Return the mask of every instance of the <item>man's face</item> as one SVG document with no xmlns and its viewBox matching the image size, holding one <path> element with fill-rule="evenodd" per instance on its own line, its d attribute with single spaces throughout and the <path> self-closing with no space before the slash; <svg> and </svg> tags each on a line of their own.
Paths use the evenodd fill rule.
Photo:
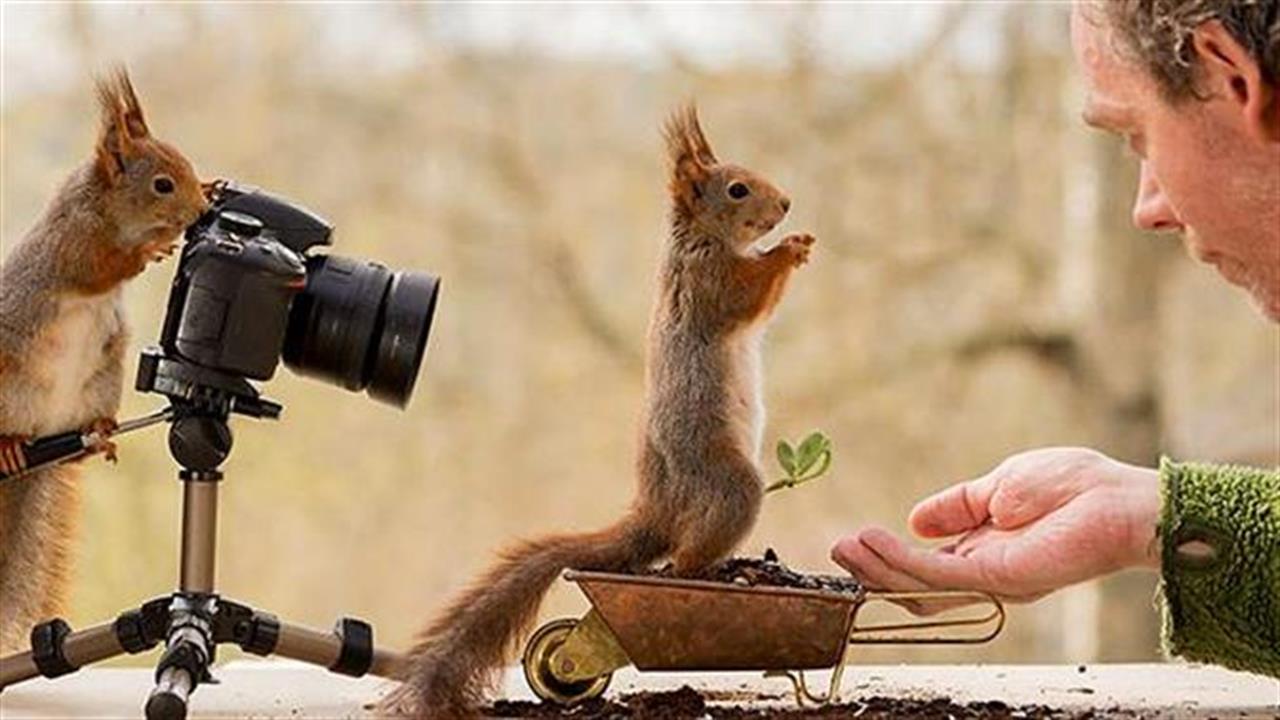
<svg viewBox="0 0 1280 720">
<path fill-rule="evenodd" d="M 1100 9 L 1077 2 L 1072 16 L 1072 44 L 1089 92 L 1083 115 L 1087 124 L 1121 135 L 1142 163 L 1133 216 L 1134 224 L 1144 230 L 1179 232 L 1191 257 L 1214 266 L 1226 280 L 1247 290 L 1265 314 L 1280 322 L 1280 144 L 1249 133 L 1238 104 L 1220 94 L 1203 101 L 1193 98 L 1174 104 L 1164 99 L 1150 73 L 1123 57 Z"/>
</svg>

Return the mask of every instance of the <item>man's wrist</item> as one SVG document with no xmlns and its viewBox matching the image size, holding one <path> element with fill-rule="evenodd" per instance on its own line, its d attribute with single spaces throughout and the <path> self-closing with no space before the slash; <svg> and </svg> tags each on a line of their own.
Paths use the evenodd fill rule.
<svg viewBox="0 0 1280 720">
<path fill-rule="evenodd" d="M 1130 525 L 1130 565 L 1158 570 L 1161 566 L 1161 548 L 1158 528 L 1162 503 L 1159 470 L 1118 462 L 1122 475 Z"/>
</svg>

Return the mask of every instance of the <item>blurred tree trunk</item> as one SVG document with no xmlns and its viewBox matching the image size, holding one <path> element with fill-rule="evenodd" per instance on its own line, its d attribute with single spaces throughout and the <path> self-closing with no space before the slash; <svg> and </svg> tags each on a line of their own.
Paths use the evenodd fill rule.
<svg viewBox="0 0 1280 720">
<path fill-rule="evenodd" d="M 1093 253 L 1098 263 L 1096 303 L 1083 330 L 1082 355 L 1088 368 L 1098 379 L 1099 401 L 1103 406 L 1102 448 L 1121 460 L 1152 466 L 1158 458 L 1162 433 L 1157 404 L 1157 287 L 1171 246 L 1136 231 L 1130 223 L 1130 206 L 1138 181 L 1135 163 L 1119 152 L 1114 141 L 1104 142 L 1096 138 L 1093 144 L 1100 168 L 1100 226 Z M 1133 597 L 1153 597 L 1158 577 L 1150 573 L 1127 573 L 1102 580 L 1097 630 L 1106 634 L 1108 651 L 1097 659 L 1105 661 L 1148 659 L 1159 653 L 1159 618 L 1149 603 L 1133 603 Z"/>
<path fill-rule="evenodd" d="M 1068 131 L 1064 159 L 1066 175 L 1065 230 L 1061 249 L 1058 304 L 1073 340 L 1084 390 L 1083 411 L 1092 418 L 1093 446 L 1120 460 L 1151 466 L 1158 455 L 1161 432 L 1156 402 L 1157 372 L 1154 352 L 1158 329 L 1156 299 L 1164 246 L 1134 230 L 1130 220 L 1131 201 L 1137 184 L 1136 167 L 1119 150 L 1113 139 L 1080 128 Z M 1145 660 L 1157 656 L 1159 619 L 1149 603 L 1132 601 L 1136 597 L 1152 597 L 1156 577 L 1149 573 L 1127 573 L 1067 590 L 1063 604 L 1062 644 L 1068 660 Z M 1069 94 L 1067 114 L 1075 116 L 1076 94 Z"/>
</svg>

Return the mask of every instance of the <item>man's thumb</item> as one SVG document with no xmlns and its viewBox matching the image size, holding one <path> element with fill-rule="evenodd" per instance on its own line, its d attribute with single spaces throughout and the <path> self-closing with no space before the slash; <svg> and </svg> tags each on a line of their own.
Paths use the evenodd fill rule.
<svg viewBox="0 0 1280 720">
<path fill-rule="evenodd" d="M 917 535 L 924 537 L 946 537 L 969 531 L 986 523 L 990 516 L 989 504 L 998 486 L 993 472 L 980 478 L 955 485 L 921 501 L 913 509 L 908 520 L 910 526 Z"/>
</svg>

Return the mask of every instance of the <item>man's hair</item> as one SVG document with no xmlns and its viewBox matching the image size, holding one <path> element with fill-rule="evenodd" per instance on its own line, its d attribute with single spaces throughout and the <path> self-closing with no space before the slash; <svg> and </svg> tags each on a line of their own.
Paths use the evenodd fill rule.
<svg viewBox="0 0 1280 720">
<path fill-rule="evenodd" d="M 1102 0 L 1106 18 L 1119 35 L 1125 47 L 1153 75 L 1166 98 L 1173 102 L 1197 96 L 1197 61 L 1192 39 L 1193 30 L 1205 22 L 1219 20 L 1225 28 L 1258 63 L 1264 80 L 1274 85 L 1280 78 L 1280 0 Z"/>
</svg>

